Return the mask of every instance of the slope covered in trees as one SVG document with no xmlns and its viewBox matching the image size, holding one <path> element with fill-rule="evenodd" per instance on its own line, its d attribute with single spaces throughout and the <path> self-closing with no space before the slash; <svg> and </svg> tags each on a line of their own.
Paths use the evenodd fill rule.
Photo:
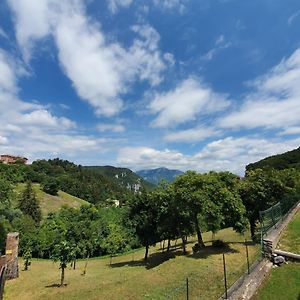
<svg viewBox="0 0 300 300">
<path fill-rule="evenodd" d="M 120 168 L 112 166 L 87 166 L 83 168 L 89 170 L 90 170 L 96 173 L 104 176 L 109 178 L 114 182 L 115 182 L 123 187 L 133 191 L 136 190 L 144 189 L 148 191 L 153 190 L 155 186 L 138 175 L 129 169 L 127 168 Z"/>
<path fill-rule="evenodd" d="M 28 181 L 41 184 L 45 192 L 55 195 L 59 189 L 74 196 L 85 200 L 93 204 L 105 205 L 106 199 L 119 199 L 121 202 L 133 196 L 133 192 L 123 186 L 118 182 L 104 175 L 75 164 L 66 160 L 57 159 L 50 160 L 39 160 L 35 161 L 30 165 L 10 165 L 0 164 L 0 177 L 9 181 L 13 184 L 22 183 Z M 49 187 L 54 192 L 50 192 Z"/>
<path fill-rule="evenodd" d="M 248 171 L 260 168 L 261 169 L 270 168 L 268 169 L 274 168 L 272 169 L 282 170 L 288 168 L 294 168 L 300 170 L 300 146 L 299 148 L 286 152 L 285 153 L 272 156 L 265 158 L 257 162 L 249 164 L 246 167 L 246 171 Z"/>
</svg>

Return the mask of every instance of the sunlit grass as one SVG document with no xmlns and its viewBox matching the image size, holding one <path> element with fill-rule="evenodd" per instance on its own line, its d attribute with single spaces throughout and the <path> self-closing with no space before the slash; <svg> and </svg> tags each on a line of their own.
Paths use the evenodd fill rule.
<svg viewBox="0 0 300 300">
<path fill-rule="evenodd" d="M 49 213 L 58 211 L 62 206 L 66 206 L 75 208 L 79 207 L 83 204 L 89 204 L 88 202 L 76 197 L 62 191 L 59 191 L 57 196 L 53 196 L 43 192 L 39 184 L 33 184 L 33 190 L 35 191 L 37 198 L 39 201 L 43 216 L 45 216 Z M 17 206 L 18 197 L 22 192 L 25 188 L 25 184 L 19 184 L 15 187 L 15 191 L 17 195 L 18 196 L 14 199 L 13 206 Z"/>
<path fill-rule="evenodd" d="M 180 240 L 174 248 L 175 242 L 172 242 L 172 250 L 170 254 L 162 253 L 158 245 L 150 249 L 150 256 L 147 264 L 143 263 L 144 249 L 139 250 L 113 258 L 111 267 L 109 257 L 91 259 L 88 263 L 88 270 L 85 276 L 81 276 L 85 261 L 78 261 L 76 270 L 67 269 L 66 274 L 66 280 L 67 286 L 61 288 L 48 286 L 59 283 L 60 274 L 57 265 L 48 260 L 34 260 L 29 271 L 20 271 L 20 278 L 6 282 L 5 300 L 18 299 L 31 300 L 38 299 L 132 299 L 184 299 L 185 289 L 186 276 L 190 280 L 190 299 L 198 299 L 201 295 L 201 299 L 217 299 L 223 292 L 223 270 L 222 253 L 225 252 L 227 265 L 228 281 L 231 285 L 246 269 L 246 261 L 244 237 L 230 229 L 225 229 L 216 234 L 216 239 L 222 239 L 228 243 L 228 247 L 221 249 L 215 249 L 211 247 L 211 233 L 205 233 L 204 237 L 207 247 L 198 254 L 192 254 L 191 248 L 195 242 L 195 238 L 189 239 L 188 249 L 189 253 L 186 257 L 182 255 Z M 250 260 L 254 261 L 259 254 L 259 246 L 249 243 L 249 250 Z"/>
</svg>

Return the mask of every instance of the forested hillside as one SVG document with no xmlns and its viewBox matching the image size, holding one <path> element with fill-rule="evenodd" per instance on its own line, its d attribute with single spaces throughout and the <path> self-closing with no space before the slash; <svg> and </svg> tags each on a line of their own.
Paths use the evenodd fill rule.
<svg viewBox="0 0 300 300">
<path fill-rule="evenodd" d="M 299 148 L 286 152 L 285 153 L 272 156 L 265 158 L 257 162 L 249 164 L 246 167 L 246 171 L 252 170 L 260 168 L 271 168 L 279 170 L 282 170 L 287 168 L 291 168 L 300 169 L 300 146 Z"/>
<path fill-rule="evenodd" d="M 112 166 L 88 166 L 83 168 L 90 170 L 98 174 L 105 176 L 109 178 L 114 182 L 115 182 L 123 187 L 128 189 L 132 191 L 138 191 L 142 189 L 149 191 L 153 189 L 154 189 L 154 185 L 149 182 L 145 180 L 129 169 L 125 168 L 120 168 Z"/>
<path fill-rule="evenodd" d="M 125 201 L 132 196 L 133 192 L 120 184 L 116 181 L 100 173 L 92 171 L 86 168 L 68 161 L 56 158 L 52 160 L 39 160 L 35 161 L 30 165 L 23 165 L 19 164 L 11 165 L 0 164 L 0 178 L 6 179 L 14 184 L 21 183 L 28 181 L 41 184 L 43 186 L 56 186 L 56 190 L 59 189 L 72 195 L 85 200 L 93 204 L 105 204 L 106 199 L 117 199 L 121 201 Z"/>
</svg>

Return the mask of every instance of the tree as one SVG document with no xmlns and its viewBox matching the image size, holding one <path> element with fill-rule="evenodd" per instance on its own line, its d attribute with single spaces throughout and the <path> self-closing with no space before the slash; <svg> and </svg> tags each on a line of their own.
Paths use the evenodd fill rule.
<svg viewBox="0 0 300 300">
<path fill-rule="evenodd" d="M 151 196 L 144 191 L 143 190 L 141 194 L 137 194 L 134 200 L 130 202 L 129 213 L 129 217 L 132 221 L 136 229 L 136 233 L 142 245 L 146 247 L 145 252 L 144 260 L 147 261 L 148 256 L 149 246 L 154 245 L 158 240 L 158 210 L 155 202 Z"/>
<path fill-rule="evenodd" d="M 250 229 L 252 238 L 255 238 L 255 233 L 256 223 L 259 219 L 259 211 L 265 210 L 271 206 L 275 204 L 282 199 L 286 189 L 279 176 L 279 172 L 274 170 L 269 170 L 255 169 L 257 170 L 252 170 L 246 173 L 246 177 L 242 180 L 239 188 L 239 192 L 241 196 L 243 202 L 246 208 L 246 213 L 249 220 L 250 225 Z"/>
<path fill-rule="evenodd" d="M 54 262 L 59 262 L 61 271 L 61 277 L 60 286 L 63 286 L 65 277 L 65 269 L 67 266 L 67 264 L 74 260 L 74 247 L 71 246 L 66 240 L 62 240 L 61 242 L 55 245 L 51 257 L 52 258 Z"/>
<path fill-rule="evenodd" d="M 43 191 L 51 195 L 57 195 L 59 187 L 59 185 L 58 181 L 54 178 L 48 177 L 43 183 Z"/>
<path fill-rule="evenodd" d="M 204 174 L 197 174 L 199 173 L 189 171 L 186 174 L 179 177 L 174 181 L 175 196 L 180 204 L 182 210 L 184 210 L 186 214 L 190 215 L 190 219 L 193 224 L 197 234 L 198 244 L 196 248 L 201 248 L 205 246 L 202 238 L 201 227 L 199 220 L 199 217 L 206 222 L 208 228 L 214 232 L 228 226 L 232 226 L 238 231 L 242 231 L 246 227 L 245 213 L 245 209 L 237 190 L 237 179 L 233 174 L 227 173 L 220 173 L 212 172 Z"/>
<path fill-rule="evenodd" d="M 25 271 L 29 269 L 27 268 L 31 265 L 32 253 L 32 249 L 29 247 L 28 247 L 23 254 L 24 264 L 24 269 Z"/>
<path fill-rule="evenodd" d="M 23 191 L 19 200 L 18 207 L 24 214 L 31 216 L 34 221 L 38 224 L 40 223 L 42 216 L 42 215 L 38 200 L 37 201 L 36 195 L 32 187 L 32 184 L 29 180 L 26 184 L 25 190 Z"/>
</svg>

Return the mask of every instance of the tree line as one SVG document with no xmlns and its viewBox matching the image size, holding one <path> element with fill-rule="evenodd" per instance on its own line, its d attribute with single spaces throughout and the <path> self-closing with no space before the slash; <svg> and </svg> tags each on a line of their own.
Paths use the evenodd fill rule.
<svg viewBox="0 0 300 300">
<path fill-rule="evenodd" d="M 63 207 L 59 212 L 50 214 L 42 218 L 38 201 L 29 180 L 24 190 L 19 197 L 16 208 L 12 206 L 12 200 L 15 196 L 13 188 L 14 182 L 9 182 L 5 176 L 0 177 L 0 246 L 3 250 L 6 232 L 13 230 L 20 232 L 20 254 L 24 256 L 25 262 L 29 263 L 31 257 L 51 258 L 55 261 L 59 261 L 62 272 L 62 284 L 66 265 L 71 262 L 75 265 L 76 259 L 81 258 L 87 259 L 93 256 L 112 255 L 143 246 L 145 247 L 145 260 L 147 260 L 149 247 L 160 241 L 166 240 L 168 245 L 166 250 L 170 250 L 170 240 L 181 239 L 183 253 L 186 253 L 187 236 L 196 234 L 197 241 L 192 250 L 196 252 L 206 247 L 201 234 L 206 231 L 210 231 L 214 233 L 223 228 L 232 227 L 239 232 L 244 232 L 249 226 L 254 240 L 259 219 L 259 211 L 266 209 L 281 200 L 283 210 L 286 211 L 299 201 L 300 189 L 300 171 L 295 169 L 277 170 L 267 170 L 255 169 L 247 172 L 245 177 L 241 178 L 229 172 L 211 172 L 202 174 L 191 171 L 177 177 L 173 183 L 162 182 L 158 188 L 151 192 L 142 191 L 126 199 L 119 208 L 91 204 L 78 209 Z"/>
</svg>

